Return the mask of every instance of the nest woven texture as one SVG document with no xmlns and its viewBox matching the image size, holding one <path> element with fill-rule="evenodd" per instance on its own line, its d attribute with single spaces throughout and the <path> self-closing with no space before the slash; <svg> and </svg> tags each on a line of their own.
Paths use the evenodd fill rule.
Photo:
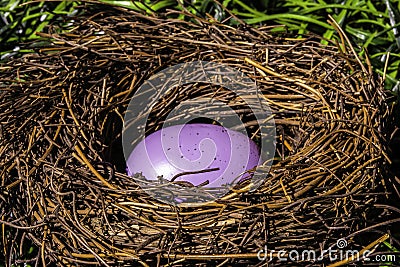
<svg viewBox="0 0 400 267">
<path fill-rule="evenodd" d="M 391 191 L 389 178 L 385 173 L 389 161 L 386 141 L 392 109 L 382 88 L 382 81 L 361 64 L 348 45 L 321 44 L 321 38 L 314 36 L 297 39 L 270 33 L 271 27 L 229 26 L 194 17 L 189 22 L 146 15 L 118 8 L 107 7 L 102 11 L 75 20 L 69 33 L 58 34 L 55 28 L 49 28 L 50 44 L 37 48 L 35 52 L 2 65 L 0 75 L 0 166 L 2 191 L 0 205 L 0 217 L 5 226 L 14 228 L 22 243 L 29 239 L 39 247 L 39 256 L 33 260 L 63 264 L 142 265 L 170 264 L 174 265 L 217 264 L 258 264 L 257 252 L 265 247 L 276 250 L 290 248 L 319 250 L 334 245 L 338 238 L 347 238 L 349 245 L 360 250 L 382 234 L 391 216 L 390 209 L 384 204 Z M 274 115 L 277 132 L 275 160 L 264 184 L 254 192 L 247 192 L 246 187 L 236 188 L 221 200 L 194 208 L 178 208 L 161 203 L 149 196 L 126 174 L 120 144 L 124 112 L 136 89 L 153 74 L 169 66 L 196 60 L 220 62 L 238 69 L 256 81 L 262 96 L 267 100 Z M 7 255 L 18 255 L 18 246 L 8 243 Z M 159 107 L 159 112 L 168 112 L 169 101 Z M 201 91 L 206 95 L 213 95 L 212 87 Z M 189 97 L 192 87 L 179 97 Z M 272 261 L 277 266 L 287 266 L 291 264 Z M 235 98 L 227 94 L 220 97 L 230 100 Z M 159 125 L 158 117 L 154 116 L 153 125 Z"/>
</svg>

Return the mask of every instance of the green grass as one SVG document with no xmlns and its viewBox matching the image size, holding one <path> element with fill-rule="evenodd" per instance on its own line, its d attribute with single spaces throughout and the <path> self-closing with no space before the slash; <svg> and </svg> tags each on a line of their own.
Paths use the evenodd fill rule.
<svg viewBox="0 0 400 267">
<path fill-rule="evenodd" d="M 6 57 L 33 51 L 31 50 L 21 50 L 18 44 L 22 42 L 37 40 L 41 38 L 35 33 L 44 31 L 46 26 L 50 23 L 58 22 L 62 24 L 67 25 L 64 20 L 63 15 L 70 15 L 76 13 L 74 7 L 78 6 L 78 2 L 72 1 L 53 1 L 47 2 L 20 0 L 0 0 L 0 59 L 8 58 Z"/>
<path fill-rule="evenodd" d="M 58 1 L 46 2 L 19 0 L 0 0 L 0 15 L 1 19 L 0 38 L 0 43 L 18 42 L 41 38 L 35 34 L 38 32 L 42 32 L 47 25 L 63 15 L 73 14 L 74 8 L 78 3 L 71 1 Z"/>
</svg>

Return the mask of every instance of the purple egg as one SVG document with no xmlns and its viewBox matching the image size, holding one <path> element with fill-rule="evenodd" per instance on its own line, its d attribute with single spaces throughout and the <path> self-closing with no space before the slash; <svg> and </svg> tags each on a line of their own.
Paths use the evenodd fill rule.
<svg viewBox="0 0 400 267">
<path fill-rule="evenodd" d="M 136 173 L 141 173 L 147 180 L 157 180 L 157 177 L 162 175 L 164 179 L 178 181 L 186 181 L 196 186 L 208 182 L 207 187 L 218 187 L 231 184 L 251 177 L 246 171 L 250 170 L 258 165 L 260 157 L 258 147 L 252 140 L 242 133 L 225 128 L 221 126 L 209 124 L 187 124 L 183 125 L 177 125 L 164 128 L 149 135 L 136 146 L 130 155 L 127 161 L 127 173 L 130 177 Z"/>
</svg>

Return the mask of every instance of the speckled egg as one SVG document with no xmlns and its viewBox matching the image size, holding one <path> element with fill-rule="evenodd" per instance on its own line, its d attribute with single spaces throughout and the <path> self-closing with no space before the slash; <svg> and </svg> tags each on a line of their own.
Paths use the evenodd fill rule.
<svg viewBox="0 0 400 267">
<path fill-rule="evenodd" d="M 170 181 L 182 181 L 189 182 L 195 186 L 202 185 L 208 187 L 217 187 L 230 185 L 242 179 L 250 178 L 250 174 L 246 171 L 252 169 L 258 165 L 260 157 L 257 145 L 246 135 L 217 125 L 209 124 L 186 124 L 184 125 L 177 125 L 164 128 L 149 135 L 136 146 L 130 155 L 127 161 L 127 173 L 130 177 L 137 173 L 141 173 L 147 180 L 155 180 L 160 176 Z"/>
</svg>

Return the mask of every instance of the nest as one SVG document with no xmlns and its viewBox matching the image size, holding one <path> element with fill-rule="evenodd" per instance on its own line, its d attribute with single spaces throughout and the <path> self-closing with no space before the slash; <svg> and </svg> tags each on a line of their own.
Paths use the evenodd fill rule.
<svg viewBox="0 0 400 267">
<path fill-rule="evenodd" d="M 244 24 L 233 27 L 185 14 L 189 19 L 185 21 L 159 16 L 150 16 L 119 8 L 107 7 L 100 11 L 88 6 L 90 16 L 75 18 L 71 30 L 62 34 L 55 28 L 48 28 L 49 44 L 39 46 L 36 51 L 2 65 L 0 75 L 0 164 L 2 192 L 0 206 L 1 222 L 19 238 L 19 243 L 3 241 L 9 263 L 22 263 L 18 256 L 27 239 L 38 246 L 38 256 L 27 261 L 73 265 L 83 264 L 149 266 L 163 265 L 184 266 L 263 264 L 258 252 L 266 247 L 275 251 L 292 249 L 321 251 L 336 246 L 339 238 L 345 239 L 348 247 L 359 251 L 374 248 L 378 241 L 386 240 L 392 224 L 399 222 L 398 211 L 390 205 L 398 196 L 392 187 L 393 181 L 387 170 L 390 162 L 387 140 L 392 128 L 392 105 L 388 94 L 383 90 L 382 79 L 373 75 L 369 67 L 361 64 L 352 47 L 345 43 L 322 45 L 318 35 L 298 38 L 272 33 L 273 27 L 251 27 Z M 269 103 L 276 125 L 276 156 L 264 183 L 256 190 L 250 192 L 244 183 L 232 189 L 225 197 L 198 207 L 176 207 L 157 201 L 142 190 L 132 177 L 126 175 L 121 140 L 124 113 L 131 98 L 144 81 L 161 70 L 173 65 L 194 60 L 219 62 L 238 69 L 256 81 L 261 94 Z M 213 95 L 217 89 L 205 84 L 176 88 L 174 99 L 166 97 L 153 111 L 147 132 L 155 131 L 163 122 L 164 115 L 179 101 L 197 94 Z M 327 254 L 317 261 L 281 262 L 274 256 L 266 259 L 273 266 L 319 265 L 330 262 Z M 251 136 L 256 139 L 257 128 L 249 115 L 246 124 Z M 220 90 L 219 98 L 235 105 L 235 96 Z M 245 118 L 247 110 L 239 108 Z"/>
</svg>

